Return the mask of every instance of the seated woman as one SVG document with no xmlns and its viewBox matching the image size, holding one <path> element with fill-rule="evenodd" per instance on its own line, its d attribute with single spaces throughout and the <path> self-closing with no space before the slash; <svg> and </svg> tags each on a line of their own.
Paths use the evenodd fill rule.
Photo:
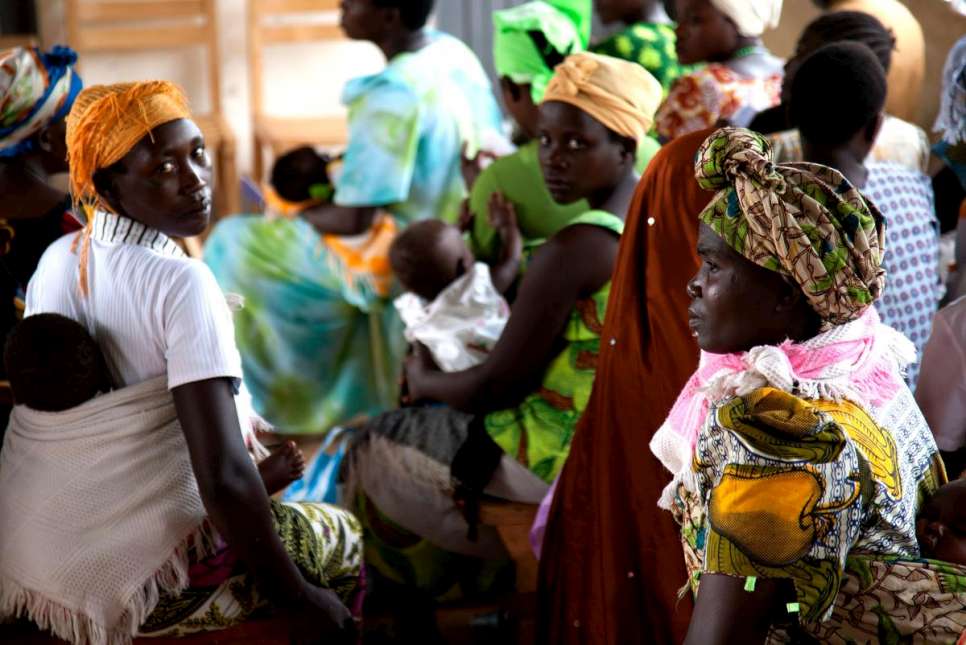
<svg viewBox="0 0 966 645">
<path fill-rule="evenodd" d="M 838 171 L 816 164 L 774 165 L 765 138 L 748 130 L 727 127 L 708 138 L 695 161 L 695 173 L 704 188 L 719 191 L 702 214 L 697 247 L 702 266 L 688 285 L 690 325 L 702 350 L 700 363 L 650 447 L 675 477 L 659 501 L 681 522 L 686 561 L 697 600 L 686 643 L 762 643 L 773 629 L 793 638 L 860 642 L 917 637 L 933 643 L 955 640 L 939 617 L 962 609 L 966 594 L 941 594 L 940 571 L 928 562 L 917 562 L 916 517 L 920 506 L 946 479 L 934 440 L 899 371 L 915 355 L 908 340 L 880 323 L 873 304 L 885 285 L 883 221 L 878 211 Z M 925 593 L 936 592 L 933 605 L 893 591 L 913 567 Z"/>
<path fill-rule="evenodd" d="M 594 0 L 594 7 L 602 23 L 606 25 L 620 24 L 621 28 L 603 40 L 591 46 L 590 51 L 639 63 L 660 82 L 666 93 L 672 85 L 687 69 L 679 63 L 675 45 L 676 39 L 675 26 L 667 14 L 663 0 Z"/>
<path fill-rule="evenodd" d="M 67 145 L 71 161 L 71 191 L 87 221 L 82 236 L 63 236 L 46 251 L 27 291 L 27 314 L 58 313 L 82 323 L 100 347 L 117 390 L 61 413 L 47 413 L 16 406 L 0 458 L 0 617 L 25 617 L 71 642 L 121 642 L 139 633 L 178 634 L 223 628 L 240 622 L 269 605 L 292 614 L 292 635 L 312 639 L 351 628 L 352 618 L 344 603 L 356 593 L 361 564 L 359 525 L 350 514 L 324 505 L 282 505 L 270 500 L 243 442 L 243 430 L 252 420 L 235 396 L 242 372 L 227 301 L 205 264 L 186 257 L 173 239 L 203 232 L 211 215 L 211 167 L 201 133 L 191 119 L 182 91 L 168 82 L 158 81 L 90 87 L 79 95 L 67 121 Z"/>
<path fill-rule="evenodd" d="M 830 166 L 842 172 L 852 184 L 877 205 L 885 218 L 888 253 L 883 258 L 882 267 L 890 278 L 876 305 L 882 322 L 902 333 L 914 343 L 918 357 L 924 347 L 943 292 L 939 269 L 940 245 L 933 193 L 929 180 L 922 172 L 899 164 L 868 162 L 869 153 L 885 118 L 882 112 L 886 97 L 886 75 L 871 50 L 860 42 L 838 42 L 821 47 L 798 65 L 792 80 L 789 103 L 790 113 L 801 135 L 805 160 Z M 919 358 L 905 368 L 906 382 L 914 389 L 919 371 Z M 826 92 L 841 96 L 854 94 L 846 104 L 836 104 L 820 99 Z"/>
<path fill-rule="evenodd" d="M 357 501 L 367 530 L 367 561 L 383 576 L 437 596 L 474 591 L 483 565 L 473 556 L 491 559 L 506 555 L 493 528 L 480 526 L 478 541 L 468 539 L 469 525 L 454 502 L 450 470 L 471 499 L 481 491 L 515 501 L 538 503 L 565 461 L 574 429 L 590 393 L 622 221 L 637 182 L 634 166 L 635 142 L 650 129 L 652 115 L 646 109 L 661 86 L 638 65 L 585 52 L 567 58 L 552 78 L 539 111 L 540 160 L 547 186 L 555 199 L 564 204 L 586 198 L 590 209 L 551 237 L 535 254 L 526 271 L 505 330 L 485 362 L 465 371 L 444 373 L 431 364 L 424 347 L 416 345 L 404 368 L 410 400 L 445 403 L 435 407 L 412 407 L 384 414 L 367 425 L 347 458 L 350 499 Z"/>
<path fill-rule="evenodd" d="M 694 155 L 711 130 L 703 130 L 678 137 L 661 148 L 642 177 L 628 214 L 601 336 L 607 340 L 598 357 L 592 393 L 575 433 L 566 463 L 555 486 L 553 505 L 547 515 L 540 561 L 538 644 L 583 645 L 593 639 L 610 643 L 680 643 L 686 634 L 692 603 L 678 594 L 685 576 L 684 562 L 667 556 L 680 548 L 679 530 L 671 517 L 652 503 L 671 479 L 646 447 L 698 363 L 698 348 L 688 326 L 686 284 L 699 265 L 695 248 L 698 224 L 693 214 L 705 208 L 711 197 L 694 179 Z M 533 531 L 539 533 L 541 518 L 538 514 Z"/>
<path fill-rule="evenodd" d="M 486 168 L 473 183 L 468 204 L 471 221 L 468 225 L 471 246 L 477 258 L 491 264 L 497 262 L 501 251 L 496 232 L 490 222 L 490 202 L 498 193 L 514 204 L 518 223 L 527 251 L 536 248 L 573 219 L 589 209 L 585 200 L 565 204 L 556 203 L 544 183 L 538 155 L 537 126 L 538 108 L 554 69 L 566 56 L 583 50 L 579 25 L 590 20 L 589 1 L 582 20 L 574 21 L 576 5 L 566 12 L 551 3 L 539 0 L 494 13 L 494 63 L 500 79 L 503 101 L 525 141 L 515 153 L 499 158 Z M 659 147 L 658 142 L 648 135 L 638 141 L 636 169 L 642 171 Z M 645 108 L 652 114 L 662 96 L 654 94 L 654 107 Z"/>
<path fill-rule="evenodd" d="M 856 11 L 841 11 L 823 15 L 805 27 L 799 39 L 794 55 L 786 62 L 782 90 L 782 101 L 779 105 L 759 113 L 748 127 L 763 134 L 769 134 L 776 160 L 782 163 L 804 160 L 799 130 L 794 128 L 789 116 L 791 86 L 797 70 L 808 56 L 827 44 L 849 41 L 865 44 L 875 55 L 887 74 L 890 69 L 895 48 L 895 36 L 872 15 Z M 886 114 L 868 157 L 869 161 L 898 163 L 916 172 L 926 172 L 929 160 L 929 146 L 926 134 L 920 127 L 891 115 Z"/>
<path fill-rule="evenodd" d="M 206 241 L 204 257 L 223 289 L 244 295 L 247 306 L 237 315 L 237 340 L 256 410 L 274 425 L 291 433 L 321 432 L 360 415 L 373 415 L 392 407 L 398 399 L 397 380 L 404 349 L 401 327 L 386 293 L 368 281 L 351 279 L 352 250 L 389 226 L 400 228 L 413 221 L 434 217 L 456 219 L 465 190 L 460 171 L 460 152 L 464 142 L 472 148 L 500 133 L 500 111 L 485 72 L 473 52 L 458 39 L 425 26 L 435 0 L 345 0 L 340 24 L 349 38 L 371 42 L 380 48 L 389 63 L 381 72 L 349 81 L 342 96 L 349 111 L 349 136 L 332 202 L 307 208 L 294 220 L 249 216 L 224 219 Z"/>
<path fill-rule="evenodd" d="M 782 62 L 770 54 L 759 39 L 765 30 L 777 26 L 781 12 L 782 0 L 677 0 L 677 46 L 678 60 L 684 64 L 708 63 L 705 67 L 682 77 L 676 81 L 656 116 L 656 131 L 663 142 L 689 132 L 718 125 L 723 121 L 735 125 L 747 125 L 756 113 L 779 103 L 782 72 Z"/>
<path fill-rule="evenodd" d="M 67 172 L 67 153 L 64 141 L 65 131 L 64 120 L 82 86 L 81 79 L 74 69 L 76 54 L 68 48 L 56 47 L 49 52 L 19 47 L 0 52 L 0 196 L 0 279 L 0 338 L 4 338 L 22 314 L 22 301 L 27 285 L 45 249 L 60 236 L 80 227 L 70 213 L 69 199 L 62 188 L 52 185 L 51 176 Z M 8 406 L 0 416 L 0 437 L 6 424 Z"/>
</svg>

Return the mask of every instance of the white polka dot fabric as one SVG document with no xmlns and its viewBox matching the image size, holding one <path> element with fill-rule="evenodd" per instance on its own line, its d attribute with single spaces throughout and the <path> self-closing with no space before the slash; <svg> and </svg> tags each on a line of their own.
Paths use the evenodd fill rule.
<svg viewBox="0 0 966 645">
<path fill-rule="evenodd" d="M 895 163 L 870 163 L 868 180 L 863 193 L 876 204 L 886 221 L 886 253 L 883 264 L 887 272 L 886 288 L 877 306 L 882 322 L 905 334 L 916 346 L 918 358 L 908 369 L 907 382 L 914 389 L 918 374 L 922 351 L 929 336 L 933 318 L 944 291 L 939 274 L 939 224 L 935 214 L 933 190 L 928 176 Z"/>
</svg>

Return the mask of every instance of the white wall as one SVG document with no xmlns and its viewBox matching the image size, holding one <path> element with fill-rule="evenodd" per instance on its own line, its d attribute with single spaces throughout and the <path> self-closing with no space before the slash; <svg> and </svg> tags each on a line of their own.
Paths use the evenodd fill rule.
<svg viewBox="0 0 966 645">
<path fill-rule="evenodd" d="M 339 100 L 343 85 L 350 78 L 379 71 L 384 65 L 383 57 L 375 46 L 367 43 L 345 42 L 280 46 L 267 50 L 263 65 L 265 84 L 265 109 L 268 114 L 292 116 L 329 115 L 344 113 Z M 181 83 L 191 98 L 193 109 L 201 113 L 209 109 L 206 62 L 200 49 L 189 51 L 161 51 L 119 56 L 97 55 L 81 56 L 81 72 L 86 84 L 92 84 L 161 78 Z M 221 80 L 221 96 L 223 111 L 238 139 L 240 171 L 247 172 L 251 166 L 251 116 L 248 65 L 246 0 L 216 0 L 220 32 Z M 38 0 L 42 39 L 45 46 L 67 42 L 62 0 Z"/>
</svg>

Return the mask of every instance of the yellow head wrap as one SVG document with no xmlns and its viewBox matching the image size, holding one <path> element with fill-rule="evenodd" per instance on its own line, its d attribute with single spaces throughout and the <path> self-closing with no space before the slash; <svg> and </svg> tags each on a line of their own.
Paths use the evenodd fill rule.
<svg viewBox="0 0 966 645">
<path fill-rule="evenodd" d="M 67 144 L 70 169 L 70 187 L 77 215 L 86 218 L 80 261 L 80 284 L 83 294 L 87 293 L 87 260 L 94 209 L 111 210 L 111 206 L 99 197 L 94 185 L 94 176 L 97 171 L 110 166 L 120 160 L 143 138 L 160 125 L 190 116 L 185 95 L 177 85 L 166 80 L 90 86 L 79 94 L 67 118 Z"/>
<path fill-rule="evenodd" d="M 606 56 L 585 52 L 570 55 L 557 67 L 544 95 L 544 102 L 557 101 L 571 104 L 587 113 L 618 134 L 639 141 L 646 136 L 652 125 L 655 113 L 662 98 L 662 86 L 654 77 L 638 64 Z"/>
</svg>

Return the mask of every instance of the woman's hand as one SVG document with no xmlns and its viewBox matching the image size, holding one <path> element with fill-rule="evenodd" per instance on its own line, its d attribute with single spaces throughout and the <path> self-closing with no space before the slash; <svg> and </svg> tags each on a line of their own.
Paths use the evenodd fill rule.
<svg viewBox="0 0 966 645">
<path fill-rule="evenodd" d="M 303 587 L 300 601 L 290 609 L 291 618 L 290 627 L 290 642 L 301 645 L 330 644 L 342 644 L 349 645 L 358 641 L 356 622 L 350 612 L 332 590 L 316 587 L 307 583 Z"/>
<path fill-rule="evenodd" d="M 428 348 L 421 343 L 417 342 L 413 344 L 411 352 L 404 361 L 404 378 L 408 391 L 408 403 L 413 403 L 425 398 L 423 385 L 426 375 L 440 371 Z"/>
<path fill-rule="evenodd" d="M 483 170 L 489 162 L 495 159 L 496 155 L 488 151 L 481 150 L 473 157 L 468 156 L 468 144 L 464 143 L 461 149 L 461 171 L 467 190 L 470 190 Z"/>
</svg>

